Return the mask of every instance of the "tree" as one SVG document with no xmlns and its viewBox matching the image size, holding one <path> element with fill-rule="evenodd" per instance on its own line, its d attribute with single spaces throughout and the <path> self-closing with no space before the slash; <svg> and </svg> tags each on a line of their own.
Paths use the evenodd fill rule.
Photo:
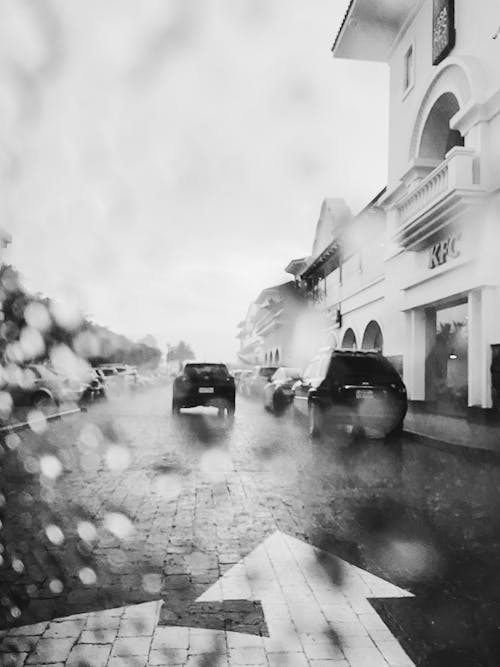
<svg viewBox="0 0 500 667">
<path fill-rule="evenodd" d="M 167 344 L 167 361 L 178 361 L 182 364 L 186 360 L 195 358 L 195 355 L 190 345 L 184 341 L 180 341 L 177 345 L 172 346 Z"/>
</svg>

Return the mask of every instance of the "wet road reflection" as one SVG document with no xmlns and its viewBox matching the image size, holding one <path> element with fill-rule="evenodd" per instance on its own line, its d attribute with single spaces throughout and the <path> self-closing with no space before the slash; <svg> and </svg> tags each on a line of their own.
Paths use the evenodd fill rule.
<svg viewBox="0 0 500 667">
<path fill-rule="evenodd" d="M 27 431 L 2 442 L 0 513 L 0 625 L 4 628 L 77 613 L 163 598 L 171 619 L 185 618 L 186 608 L 222 574 L 219 555 L 231 553 L 235 563 L 275 530 L 276 526 L 416 594 L 414 599 L 374 600 L 373 605 L 418 665 L 495 665 L 499 651 L 500 606 L 497 601 L 500 542 L 500 459 L 490 452 L 431 447 L 405 436 L 397 443 L 339 437 L 314 443 L 307 438 L 303 424 L 286 414 L 276 419 L 255 402 L 239 400 L 234 419 L 220 418 L 214 410 L 187 410 L 174 417 L 170 414 L 168 389 L 162 388 L 96 406 L 74 420 L 52 424 L 44 434 Z M 335 582 L 336 572 L 327 572 Z"/>
</svg>

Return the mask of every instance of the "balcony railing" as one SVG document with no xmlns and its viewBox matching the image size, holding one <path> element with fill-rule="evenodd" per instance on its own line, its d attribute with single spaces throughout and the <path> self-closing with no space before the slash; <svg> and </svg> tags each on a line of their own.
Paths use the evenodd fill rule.
<svg viewBox="0 0 500 667">
<path fill-rule="evenodd" d="M 424 242 L 424 240 L 455 219 L 486 191 L 479 185 L 475 176 L 475 165 L 476 155 L 474 151 L 461 147 L 455 147 L 446 154 L 446 159 L 398 200 L 394 206 L 395 213 L 394 240 L 404 247 L 416 247 Z"/>
</svg>

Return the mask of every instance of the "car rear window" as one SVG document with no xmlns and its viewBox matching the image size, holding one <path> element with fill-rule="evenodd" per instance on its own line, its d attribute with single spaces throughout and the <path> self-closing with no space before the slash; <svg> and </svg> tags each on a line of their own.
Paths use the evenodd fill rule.
<svg viewBox="0 0 500 667">
<path fill-rule="evenodd" d="M 276 371 L 277 371 L 278 367 L 263 367 L 259 369 L 259 376 L 269 378 L 273 376 Z"/>
<path fill-rule="evenodd" d="M 330 374 L 336 379 L 341 381 L 361 379 L 371 381 L 387 381 L 394 382 L 400 379 L 396 371 L 390 363 L 384 357 L 359 356 L 333 356 L 330 367 Z"/>
<path fill-rule="evenodd" d="M 215 379 L 224 379 L 228 377 L 229 373 L 227 367 L 223 364 L 187 364 L 183 373 L 190 379 L 199 379 L 208 376 Z"/>
</svg>

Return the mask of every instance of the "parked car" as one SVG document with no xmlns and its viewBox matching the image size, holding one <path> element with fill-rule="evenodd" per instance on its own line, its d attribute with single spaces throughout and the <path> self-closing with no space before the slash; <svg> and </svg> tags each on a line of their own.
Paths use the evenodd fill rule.
<svg viewBox="0 0 500 667">
<path fill-rule="evenodd" d="M 357 430 L 363 430 L 370 435 L 385 436 L 401 432 L 407 409 L 407 399 L 406 388 L 396 370 L 386 358 L 376 351 L 330 349 L 322 351 L 313 359 L 304 372 L 302 379 L 294 383 L 294 409 L 308 416 L 310 437 L 319 437 L 323 432 L 327 433 L 340 426 L 347 426 Z"/>
<path fill-rule="evenodd" d="M 135 367 L 124 364 L 118 364 L 111 363 L 107 364 L 100 364 L 97 369 L 101 377 L 104 378 L 106 393 L 117 394 L 129 389 L 135 388 L 137 381 L 137 370 Z"/>
<path fill-rule="evenodd" d="M 267 409 L 271 410 L 276 414 L 280 414 L 293 403 L 294 393 L 293 386 L 297 380 L 301 378 L 301 373 L 298 368 L 284 367 L 279 367 L 264 388 L 264 405 Z"/>
<path fill-rule="evenodd" d="M 274 374 L 278 370 L 278 366 L 255 366 L 247 380 L 248 391 L 250 396 L 257 397 L 263 397 L 264 388 Z"/>
<path fill-rule="evenodd" d="M 235 409 L 235 386 L 234 379 L 224 364 L 218 363 L 196 363 L 190 362 L 184 364 L 182 371 L 174 380 L 173 387 L 172 410 L 174 414 L 179 413 L 182 408 L 189 408 L 199 406 L 208 406 L 217 407 L 220 415 L 226 410 L 229 415 L 234 415 Z"/>
<path fill-rule="evenodd" d="M 89 383 L 75 378 L 71 378 L 58 373 L 48 365 L 40 364 L 30 364 L 24 369 L 17 369 L 16 374 L 6 375 L 4 390 L 10 394 L 14 407 L 27 407 L 32 406 L 42 410 L 65 402 L 79 402 Z"/>
</svg>

